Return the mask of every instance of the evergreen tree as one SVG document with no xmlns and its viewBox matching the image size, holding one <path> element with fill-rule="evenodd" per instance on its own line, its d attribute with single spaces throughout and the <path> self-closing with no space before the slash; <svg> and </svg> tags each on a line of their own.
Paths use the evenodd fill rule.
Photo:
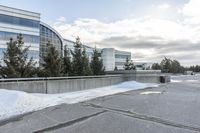
<svg viewBox="0 0 200 133">
<path fill-rule="evenodd" d="M 83 65 L 82 61 L 83 63 L 82 58 L 82 43 L 80 42 L 80 38 L 78 37 L 77 36 L 76 41 L 74 45 L 74 52 L 71 51 L 72 56 L 73 54 L 72 67 L 73 75 L 75 76 L 79 76 L 83 75 Z"/>
<path fill-rule="evenodd" d="M 118 71 L 117 65 L 116 67 L 115 65 L 114 71 Z"/>
<path fill-rule="evenodd" d="M 124 65 L 124 69 L 127 70 L 131 70 L 131 64 L 128 57 L 127 56 L 126 61 Z"/>
<path fill-rule="evenodd" d="M 194 66 L 192 66 L 188 69 L 194 72 L 200 72 L 200 66 L 198 65 Z"/>
<path fill-rule="evenodd" d="M 136 68 L 134 64 L 135 63 L 130 62 L 130 70 L 135 70 Z"/>
<path fill-rule="evenodd" d="M 159 63 L 155 63 L 152 65 L 152 69 L 155 70 L 161 70 L 161 67 Z"/>
<path fill-rule="evenodd" d="M 15 78 L 32 77 L 34 74 L 35 66 L 36 62 L 33 61 L 33 58 L 30 58 L 29 60 L 28 55 L 29 47 L 24 47 L 23 37 L 22 34 L 18 34 L 20 35 L 17 35 L 17 40 L 15 41 L 11 38 L 9 42 L 7 44 L 7 48 L 4 54 L 3 60 L 4 64 L 5 65 L 1 66 L 1 69 L 0 69 L 2 77 L 6 78 Z"/>
<path fill-rule="evenodd" d="M 171 63 L 171 67 L 170 72 L 173 73 L 181 73 L 181 65 L 180 64 L 177 60 L 173 60 Z"/>
<path fill-rule="evenodd" d="M 86 76 L 92 75 L 92 71 L 91 70 L 88 56 L 86 55 L 86 51 L 84 47 L 82 54 L 82 61 L 83 65 L 82 63 L 83 67 L 83 75 Z"/>
<path fill-rule="evenodd" d="M 160 64 L 163 71 L 166 72 L 170 72 L 170 71 L 172 67 L 172 63 L 171 59 L 169 59 L 165 57 L 161 62 L 161 64 Z"/>
<path fill-rule="evenodd" d="M 165 57 L 161 62 L 160 64 L 161 68 L 161 69 L 163 72 L 176 73 L 183 73 L 186 69 L 182 66 L 181 65 L 179 62 L 180 61 L 175 60 L 171 60 L 171 59 Z"/>
<path fill-rule="evenodd" d="M 94 49 L 92 58 L 91 63 L 91 68 L 94 75 L 101 75 L 105 74 L 105 67 L 104 69 L 102 60 L 99 59 L 99 54 L 95 46 L 95 49 Z"/>
<path fill-rule="evenodd" d="M 44 64 L 43 62 L 43 64 L 45 75 L 49 77 L 55 77 L 62 76 L 63 69 L 62 65 L 62 61 L 60 56 L 58 52 L 54 46 L 49 42 L 48 41 L 47 48 L 47 52 L 43 57 Z"/>
<path fill-rule="evenodd" d="M 71 59 L 69 51 L 70 50 L 65 47 L 64 50 L 63 64 L 64 69 L 63 67 L 64 71 L 63 69 L 65 75 L 71 75 L 72 69 L 71 63 Z"/>
</svg>

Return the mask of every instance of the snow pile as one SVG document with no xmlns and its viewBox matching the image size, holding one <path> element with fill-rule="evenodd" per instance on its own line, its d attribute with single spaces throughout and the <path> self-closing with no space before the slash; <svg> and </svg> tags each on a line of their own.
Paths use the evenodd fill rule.
<svg viewBox="0 0 200 133">
<path fill-rule="evenodd" d="M 0 90 L 0 119 L 9 117 L 10 116 L 21 114 L 28 112 L 29 112 L 40 109 L 47 107 L 50 105 L 51 106 L 47 100 L 37 96 L 23 92 L 17 91 L 12 91 L 1 89 Z"/>
<path fill-rule="evenodd" d="M 157 91 L 146 91 L 139 94 L 144 95 L 157 94 L 161 94 L 163 92 Z"/>
<path fill-rule="evenodd" d="M 176 83 L 183 82 L 183 80 L 179 80 L 171 79 L 172 84 L 173 83 Z"/>
<path fill-rule="evenodd" d="M 171 76 L 171 82 L 177 82 L 175 83 L 182 82 L 186 82 L 191 83 L 200 82 L 200 75 L 181 75 L 177 76 Z"/>
<path fill-rule="evenodd" d="M 48 107 L 58 105 L 63 103 L 70 104 L 81 102 L 99 97 L 115 94 L 128 91 L 146 88 L 149 87 L 158 87 L 158 85 L 156 84 L 146 83 L 140 83 L 133 81 L 128 81 L 130 82 L 125 82 L 120 84 L 111 86 L 87 90 L 74 92 L 59 94 L 33 94 L 17 91 L 12 91 L 1 89 L 0 90 L 0 119 L 3 119 L 8 118 L 12 116 L 26 113 L 42 109 Z"/>
</svg>

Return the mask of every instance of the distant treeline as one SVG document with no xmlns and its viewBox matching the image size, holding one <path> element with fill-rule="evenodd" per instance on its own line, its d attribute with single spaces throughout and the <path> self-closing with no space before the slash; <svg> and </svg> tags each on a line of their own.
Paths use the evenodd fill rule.
<svg viewBox="0 0 200 133">
<path fill-rule="evenodd" d="M 155 63 L 152 65 L 152 69 L 155 70 L 162 70 L 162 72 L 173 73 L 184 73 L 186 71 L 200 72 L 200 66 L 198 65 L 189 67 L 185 67 L 181 65 L 179 61 L 170 59 L 166 57 L 159 63 Z"/>
<path fill-rule="evenodd" d="M 197 66 L 191 66 L 188 68 L 185 69 L 188 70 L 195 72 L 200 72 L 200 65 L 195 65 Z"/>
</svg>

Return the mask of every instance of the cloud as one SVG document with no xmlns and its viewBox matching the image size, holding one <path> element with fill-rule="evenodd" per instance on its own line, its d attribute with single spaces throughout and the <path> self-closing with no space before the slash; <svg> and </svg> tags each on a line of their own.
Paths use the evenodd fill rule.
<svg viewBox="0 0 200 133">
<path fill-rule="evenodd" d="M 170 5 L 165 3 L 165 4 L 158 5 L 157 7 L 160 9 L 169 9 L 171 6 Z"/>
<path fill-rule="evenodd" d="M 135 60 L 150 61 L 154 62 L 159 61 L 165 56 L 179 59 L 185 65 L 195 64 L 200 62 L 198 62 L 200 57 L 200 21 L 197 22 L 198 18 L 200 19 L 200 11 L 196 9 L 198 9 L 200 5 L 200 0 L 191 0 L 181 7 L 178 12 L 173 12 L 178 16 L 176 19 L 160 18 L 154 17 L 151 15 L 136 17 L 129 18 L 110 22 L 106 22 L 100 21 L 96 19 L 84 18 L 80 18 L 76 20 L 72 23 L 67 23 L 65 17 L 61 17 L 54 23 L 54 27 L 67 39 L 74 39 L 75 36 L 80 36 L 82 42 L 89 44 L 91 46 L 97 45 L 99 47 L 113 47 L 122 50 L 126 50 L 132 52 Z M 166 9 L 170 8 L 170 10 L 177 11 L 170 5 L 164 4 L 156 6 L 161 9 Z"/>
<path fill-rule="evenodd" d="M 122 36 L 133 37 L 136 39 L 142 39 L 141 36 L 149 37 L 153 40 L 158 41 L 158 39 L 155 40 L 155 37 L 160 38 L 162 38 L 162 42 L 185 39 L 192 41 L 199 41 L 200 39 L 199 29 L 200 27 L 194 28 L 189 25 L 187 25 L 177 22 L 169 20 L 161 19 L 156 19 L 149 17 L 141 17 L 143 18 L 138 18 L 126 19 L 108 23 L 102 22 L 95 19 L 92 19 L 84 18 L 76 20 L 73 24 L 61 24 L 57 22 L 54 26 L 57 30 L 61 31 L 64 37 L 68 37 L 72 35 L 75 36 L 79 35 L 84 41 L 89 42 L 101 41 L 102 39 L 118 36 Z"/>
<path fill-rule="evenodd" d="M 200 47 L 199 43 L 190 43 L 192 42 L 186 40 L 172 41 L 165 43 L 153 42 L 152 43 L 152 38 L 155 40 L 155 39 L 159 40 L 163 38 L 152 37 L 139 37 L 142 38 L 138 40 L 134 38 L 124 37 L 111 37 L 113 38 L 108 38 L 104 40 L 101 42 L 99 43 L 104 47 L 113 46 L 117 44 L 117 48 L 120 49 L 130 50 L 133 51 L 133 58 L 137 60 L 144 61 L 148 61 L 152 62 L 159 61 L 165 56 L 171 58 L 180 60 L 184 65 L 188 65 L 187 61 L 188 62 L 191 63 L 193 59 L 194 63 L 194 64 L 199 62 L 200 54 Z"/>
<path fill-rule="evenodd" d="M 191 0 L 187 3 L 186 3 L 182 9 L 182 13 L 185 15 L 193 17 L 200 17 L 200 10 L 199 9 L 200 5 L 200 1 L 198 0 Z"/>
<path fill-rule="evenodd" d="M 57 19 L 57 20 L 61 22 L 66 22 L 66 18 L 62 16 Z"/>
<path fill-rule="evenodd" d="M 179 12 L 180 13 L 184 15 L 186 17 L 185 20 L 186 23 L 195 24 L 199 24 L 200 22 L 200 11 L 199 9 L 200 5 L 200 1 L 198 0 L 191 0 L 183 6 L 184 7 L 180 9 Z"/>
</svg>

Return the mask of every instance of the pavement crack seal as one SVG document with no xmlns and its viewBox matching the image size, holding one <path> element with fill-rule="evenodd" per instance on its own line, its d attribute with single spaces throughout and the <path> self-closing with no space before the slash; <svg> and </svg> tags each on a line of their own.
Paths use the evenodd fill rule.
<svg viewBox="0 0 200 133">
<path fill-rule="evenodd" d="M 41 133 L 51 131 L 65 127 L 67 127 L 75 124 L 89 119 L 90 118 L 97 116 L 106 112 L 108 111 L 104 110 L 103 111 L 90 115 L 79 118 L 74 120 L 68 121 L 64 123 L 60 123 L 54 126 L 53 126 L 46 128 L 35 131 L 32 133 Z"/>
<path fill-rule="evenodd" d="M 134 118 L 147 121 L 153 122 L 161 124 L 168 126 L 176 127 L 177 128 L 186 129 L 188 130 L 200 132 L 200 127 L 193 127 L 188 125 L 184 125 L 179 123 L 177 123 L 167 120 L 156 117 L 149 116 L 141 114 L 137 114 L 139 113 L 124 110 L 116 109 L 102 106 L 94 104 L 88 104 L 84 106 L 89 106 L 91 107 L 103 109 L 114 113 L 123 115 Z"/>
</svg>

